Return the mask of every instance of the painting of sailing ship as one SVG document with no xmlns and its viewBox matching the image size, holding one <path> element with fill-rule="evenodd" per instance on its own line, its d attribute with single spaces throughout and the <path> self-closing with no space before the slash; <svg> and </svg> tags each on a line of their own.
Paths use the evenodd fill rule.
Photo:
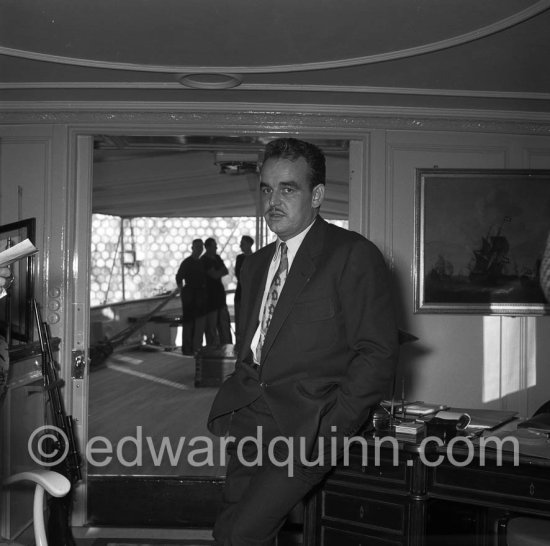
<svg viewBox="0 0 550 546">
<path fill-rule="evenodd" d="M 546 238 L 550 230 L 550 171 L 418 169 L 417 174 L 416 209 L 415 312 L 473 313 L 517 315 L 533 315 L 548 314 L 550 310 L 540 287 L 539 269 Z"/>
</svg>

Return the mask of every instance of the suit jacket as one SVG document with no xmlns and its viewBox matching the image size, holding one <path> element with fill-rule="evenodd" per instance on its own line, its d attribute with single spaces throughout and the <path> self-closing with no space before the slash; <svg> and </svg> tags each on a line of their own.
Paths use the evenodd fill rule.
<svg viewBox="0 0 550 546">
<path fill-rule="evenodd" d="M 227 433 L 232 413 L 263 395 L 282 434 L 297 439 L 303 436 L 308 457 L 313 453 L 318 436 L 352 436 L 364 424 L 372 408 L 386 393 L 394 374 L 398 351 L 398 339 L 390 286 L 390 276 L 382 256 L 376 246 L 359 234 L 335 226 L 318 217 L 304 239 L 295 257 L 273 315 L 262 349 L 261 365 L 258 372 L 245 362 L 251 359 L 250 346 L 256 328 L 269 265 L 276 249 L 275 243 L 268 245 L 247 258 L 241 272 L 243 291 L 241 310 L 243 337 L 234 373 L 221 386 L 213 403 L 208 421 L 209 430 L 220 435 Z"/>
</svg>

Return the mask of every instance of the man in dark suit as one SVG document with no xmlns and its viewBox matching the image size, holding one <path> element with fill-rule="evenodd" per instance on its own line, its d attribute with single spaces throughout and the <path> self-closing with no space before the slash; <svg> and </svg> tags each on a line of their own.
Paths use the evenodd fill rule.
<svg viewBox="0 0 550 546">
<path fill-rule="evenodd" d="M 242 269 L 242 340 L 234 374 L 222 385 L 213 404 L 208 421 L 211 432 L 236 437 L 233 443 L 228 442 L 230 457 L 227 469 L 222 508 L 213 531 L 217 544 L 236 546 L 271 545 L 289 512 L 326 474 L 335 462 L 327 457 L 333 443 L 341 451 L 344 438 L 354 436 L 366 422 L 372 409 L 388 390 L 397 360 L 398 340 L 388 272 L 382 255 L 373 244 L 360 235 L 327 223 L 318 215 L 325 193 L 325 157 L 316 146 L 294 139 L 279 139 L 267 144 L 260 179 L 260 189 L 264 215 L 277 240 L 246 259 Z"/>
<path fill-rule="evenodd" d="M 192 254 L 181 262 L 175 277 L 176 283 L 179 289 L 182 307 L 182 354 L 189 356 L 193 355 L 201 349 L 206 325 L 207 303 L 207 278 L 203 263 L 200 258 L 204 249 L 204 245 L 202 239 L 194 239 L 192 243 Z"/>
<path fill-rule="evenodd" d="M 240 275 L 241 269 L 245 259 L 252 254 L 252 248 L 254 244 L 254 239 L 247 235 L 242 235 L 240 243 L 240 249 L 243 252 L 236 257 L 235 268 L 235 276 L 237 280 L 237 284 L 234 296 L 235 333 L 236 341 L 237 346 L 240 338 L 240 309 L 242 292 L 242 288 Z"/>
<path fill-rule="evenodd" d="M 547 237 L 546 245 L 544 250 L 540 268 L 540 284 L 546 299 L 550 304 L 550 232 Z"/>
</svg>

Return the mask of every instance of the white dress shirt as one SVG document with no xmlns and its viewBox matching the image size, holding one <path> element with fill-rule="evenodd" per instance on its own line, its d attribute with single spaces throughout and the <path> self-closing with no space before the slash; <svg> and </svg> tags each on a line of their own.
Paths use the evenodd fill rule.
<svg viewBox="0 0 550 546">
<path fill-rule="evenodd" d="M 259 323 L 252 340 L 251 344 L 252 354 L 255 355 L 257 346 L 261 335 L 261 320 L 263 315 L 263 311 L 268 294 L 269 288 L 278 268 L 280 259 L 280 245 L 282 241 L 278 237 L 276 244 L 276 251 L 271 261 L 265 286 L 259 313 Z M 287 246 L 288 272 L 289 273 L 296 254 L 305 237 L 311 228 L 315 220 L 305 229 L 297 235 L 285 241 Z M 255 361 L 256 365 L 260 363 Z"/>
</svg>

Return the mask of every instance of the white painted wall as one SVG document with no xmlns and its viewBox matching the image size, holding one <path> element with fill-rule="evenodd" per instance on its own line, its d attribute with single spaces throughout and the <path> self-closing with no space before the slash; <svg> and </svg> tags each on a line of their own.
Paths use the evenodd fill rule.
<svg viewBox="0 0 550 546">
<path fill-rule="evenodd" d="M 413 278 L 415 169 L 437 166 L 441 168 L 550 168 L 550 137 L 505 133 L 456 130 L 445 130 L 444 121 L 437 130 L 372 129 L 347 131 L 348 137 L 365 141 L 366 153 L 360 221 L 352 219 L 385 253 L 394 271 L 400 311 L 400 326 L 420 337 L 420 342 L 404 347 L 401 364 L 406 378 L 407 397 L 478 407 L 502 407 L 530 413 L 546 400 L 550 391 L 550 373 L 544 363 L 550 356 L 548 344 L 550 321 L 547 317 L 535 318 L 484 317 L 473 315 L 415 315 L 413 311 Z M 71 306 L 72 245 L 70 224 L 75 218 L 75 196 L 82 190 L 75 188 L 76 180 L 68 180 L 76 171 L 76 154 L 67 137 L 68 123 L 0 126 L 2 141 L 0 221 L 5 223 L 29 216 L 37 217 L 37 244 L 42 250 L 39 261 L 37 290 L 45 308 L 60 306 L 59 312 L 50 312 L 48 317 L 55 334 L 66 340 L 72 326 L 66 322 L 73 320 Z M 490 347 L 494 347 L 495 359 L 489 362 Z M 357 203 L 352 203 L 351 213 L 356 215 Z M 331 119 L 333 132 L 339 122 Z M 513 375 L 512 386 L 504 380 Z M 347 135 L 340 128 L 338 136 Z M 503 122 L 503 132 L 509 127 Z M 507 367 L 517 369 L 513 374 Z"/>
<path fill-rule="evenodd" d="M 548 317 L 537 318 L 487 317 L 472 315 L 413 315 L 413 284 L 415 169 L 432 167 L 447 168 L 519 169 L 550 168 L 550 139 L 519 136 L 490 134 L 393 131 L 386 135 L 386 187 L 388 191 L 389 222 L 392 232 L 390 243 L 395 269 L 400 287 L 404 326 L 421 339 L 416 344 L 404 347 L 401 365 L 406 377 L 407 397 L 465 407 L 483 407 L 515 410 L 528 416 L 550 397 L 550 374 L 548 370 L 549 350 L 542 340 L 549 338 L 550 321 Z"/>
<path fill-rule="evenodd" d="M 419 337 L 420 341 L 403 347 L 398 392 L 403 374 L 408 398 L 466 407 L 511 409 L 528 416 L 550 397 L 550 317 L 486 317 L 474 315 L 414 315 L 413 290 L 415 169 L 420 168 L 527 168 L 550 169 L 550 123 L 508 121 L 503 114 L 493 113 L 493 119 L 477 120 L 470 111 L 460 119 L 447 113 L 392 116 L 391 111 L 381 115 L 362 111 L 308 115 L 291 113 L 265 114 L 221 112 L 219 108 L 196 118 L 191 110 L 122 113 L 102 112 L 98 105 L 94 111 L 12 112 L 0 114 L 0 222 L 6 223 L 30 216 L 37 217 L 37 244 L 40 250 L 36 295 L 47 311 L 53 335 L 62 338 L 60 353 L 65 378 L 70 380 L 70 358 L 73 347 L 86 346 L 88 339 L 77 339 L 80 326 L 90 327 L 82 284 L 86 276 L 82 233 L 88 229 L 85 204 L 90 198 L 90 152 L 78 155 L 91 141 L 80 135 L 158 131 L 180 135 L 188 131 L 220 134 L 220 126 L 227 132 L 267 132 L 276 125 L 278 134 L 290 131 L 306 138 L 332 136 L 356 141 L 351 148 L 360 154 L 351 158 L 351 178 L 361 176 L 361 186 L 352 188 L 350 225 L 372 239 L 385 253 L 394 275 L 401 327 Z M 66 393 L 69 405 L 78 389 L 86 393 L 86 379 Z M 85 411 L 86 395 L 75 397 L 76 415 Z M 87 433 L 84 414 L 81 431 Z"/>
</svg>

